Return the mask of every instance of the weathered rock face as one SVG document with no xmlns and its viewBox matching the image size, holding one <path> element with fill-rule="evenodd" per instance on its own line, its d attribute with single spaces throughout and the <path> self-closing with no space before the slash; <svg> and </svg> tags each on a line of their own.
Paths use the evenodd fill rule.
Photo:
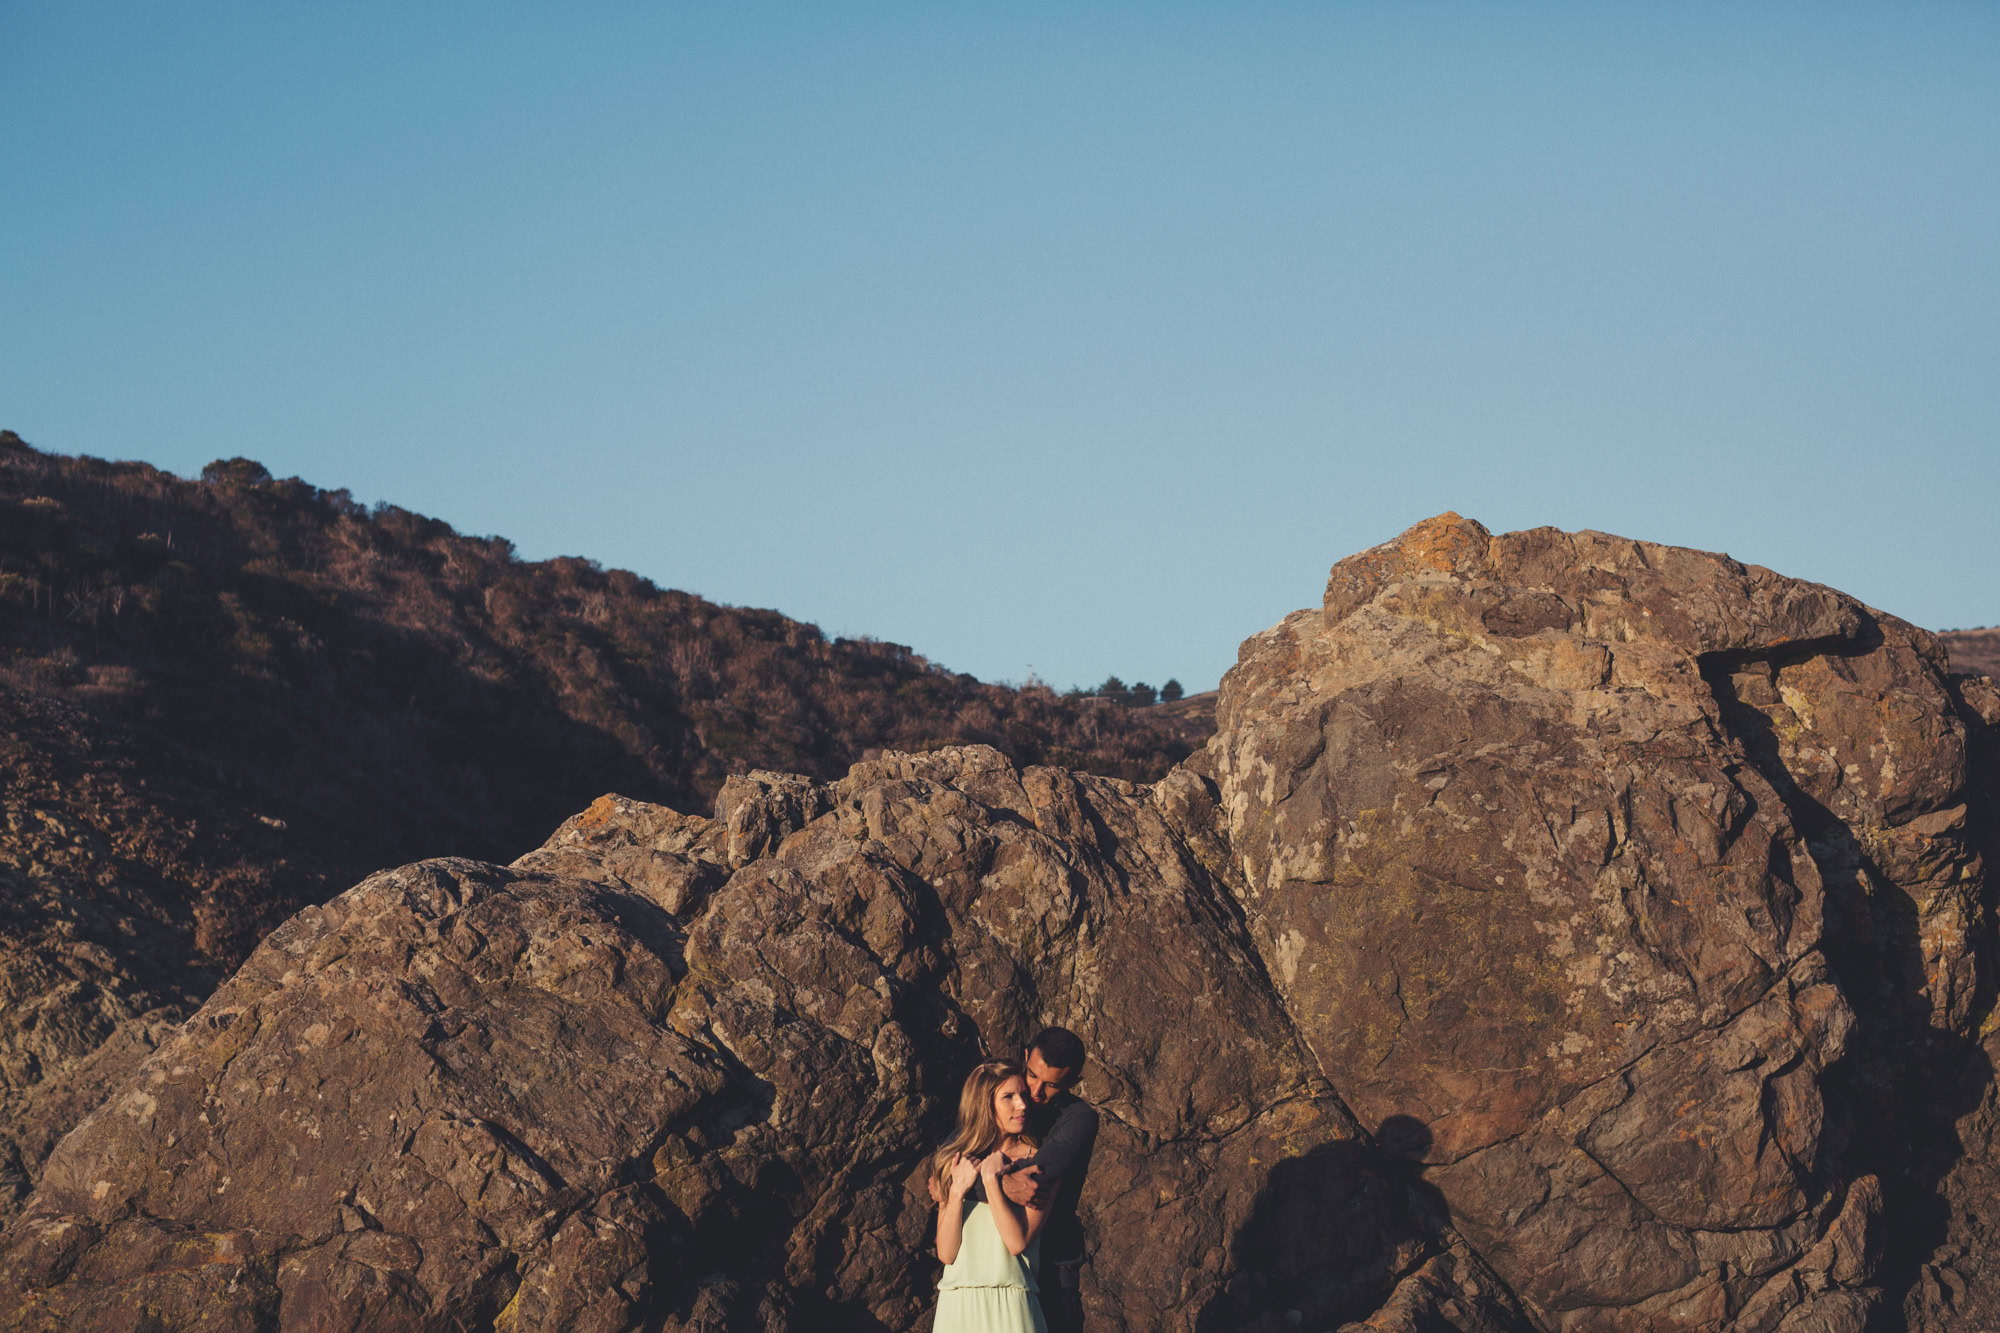
<svg viewBox="0 0 2000 1333">
<path fill-rule="evenodd" d="M 714 822 L 607 797 L 510 870 L 443 860 L 383 874 L 284 925 L 122 1092 L 58 1148 L 3 1257 L 14 1328 L 131 1328 L 150 1313 L 175 1326 L 607 1328 L 911 1328 L 922 1322 L 932 1273 L 920 1160 L 945 1131 L 964 1068 L 1049 1020 L 1070 1024 L 1092 1046 L 1089 1090 L 1106 1115 L 1091 1179 L 1092 1305 L 1107 1328 L 1279 1327 L 1290 1309 L 1328 1326 L 1398 1300 L 1419 1320 L 1448 1303 L 1468 1328 L 1524 1328 L 1512 1301 L 1445 1227 L 1404 1163 L 1367 1144 L 1297 1041 L 1203 855 L 1214 855 L 1205 785 L 1183 774 L 1152 790 L 1045 769 L 1020 770 L 978 748 L 861 764 L 838 785 L 764 774 L 730 784 Z"/>
<path fill-rule="evenodd" d="M 233 931 L 275 927 L 300 901 L 272 891 L 274 878 L 301 894 L 326 882 L 316 869 L 271 853 L 273 830 L 242 810 L 211 810 L 200 796 L 161 780 L 186 776 L 185 764 L 135 762 L 130 737 L 92 728 L 80 710 L 20 694 L 0 683 L 0 1222 L 12 1216 L 51 1147 L 197 1008 L 228 970 L 214 965 L 232 952 Z"/>
<path fill-rule="evenodd" d="M 1882 1138 L 1909 1137 L 1908 1090 L 1875 1095 L 1907 1048 L 1959 1046 L 1986 1003 L 1979 951 L 1981 863 L 1968 826 L 1967 723 L 1931 637 L 1833 592 L 1714 556 L 1593 534 L 1541 530 L 1496 537 L 1450 514 L 1334 567 L 1324 603 L 1249 641 L 1223 693 L 1219 734 L 1200 762 L 1218 781 L 1250 928 L 1302 1037 L 1363 1120 L 1406 1114 L 1432 1127 L 1431 1172 L 1460 1229 L 1551 1326 L 1582 1329 L 1771 1328 L 1786 1320 L 1857 1330 L 1880 1295 L 1869 1237 L 1884 1203 Z"/>
<path fill-rule="evenodd" d="M 1895 1260 L 1893 1278 L 1904 1294 L 1903 1313 L 1910 1329 L 2000 1328 L 2000 1281 L 1995 1280 L 1992 1256 L 2000 1250 L 2000 1090 L 1994 1075 L 2000 1064 L 2000 1034 L 1991 1015 L 1991 997 L 1980 995 L 1973 1016 L 1980 1016 L 1977 1045 L 1958 1035 L 1928 1034 L 1930 1040 L 1904 1051 L 1900 1069 L 1892 1059 L 1882 1061 L 1893 1073 L 1868 1089 L 1879 1099 L 1891 1101 L 1898 1090 L 1919 1110 L 1929 1102 L 1931 1115 L 1906 1115 L 1906 1132 L 1878 1144 L 1883 1155 L 1894 1159 L 1904 1180 L 1905 1216 L 1913 1240 Z M 2000 845 L 2000 687 L 1990 678 L 1971 677 L 1950 682 L 1961 708 L 1976 718 L 1968 757 L 1973 774 L 1966 823 L 1990 867 Z M 1989 871 L 1981 892 L 1982 928 L 1977 934 L 1983 958 L 1993 958 L 1993 881 Z M 1906 914 L 1900 939 L 1911 935 Z"/>
<path fill-rule="evenodd" d="M 1833 592 L 1699 553 L 1547 530 L 1499 537 L 1449 515 L 1336 567 L 1325 603 L 1246 643 L 1207 752 L 1151 787 L 1013 764 L 981 746 L 866 761 L 832 784 L 765 772 L 729 781 L 710 820 L 607 796 L 509 868 L 445 859 L 385 873 L 290 920 L 57 1149 L 0 1248 L 0 1328 L 914 1329 L 925 1326 L 934 1272 L 920 1162 L 946 1131 L 963 1071 L 1050 1021 L 1076 1029 L 1093 1054 L 1084 1089 L 1105 1115 L 1085 1202 L 1093 1327 L 1128 1330 L 1854 1330 L 1901 1307 L 1921 1329 L 2000 1304 L 1979 1264 L 1996 1116 L 1979 1028 L 1991 1005 L 1983 842 L 1991 826 L 1992 686 L 1948 677 L 1929 637 Z"/>
</svg>

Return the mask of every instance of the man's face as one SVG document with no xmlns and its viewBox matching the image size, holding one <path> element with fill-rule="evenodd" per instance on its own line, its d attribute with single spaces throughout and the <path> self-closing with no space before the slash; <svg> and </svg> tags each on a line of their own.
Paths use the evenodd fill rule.
<svg viewBox="0 0 2000 1333">
<path fill-rule="evenodd" d="M 1037 1105 L 1047 1104 L 1074 1086 L 1082 1070 L 1052 1067 L 1043 1060 L 1038 1049 L 1029 1048 L 1025 1056 L 1026 1083 L 1029 1099 Z"/>
</svg>

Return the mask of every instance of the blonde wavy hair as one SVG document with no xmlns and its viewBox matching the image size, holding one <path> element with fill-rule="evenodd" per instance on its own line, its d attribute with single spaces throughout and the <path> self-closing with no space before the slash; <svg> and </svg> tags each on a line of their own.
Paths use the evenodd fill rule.
<svg viewBox="0 0 2000 1333">
<path fill-rule="evenodd" d="M 937 1197 L 946 1198 L 953 1164 L 960 1153 L 979 1157 L 998 1148 L 1004 1136 L 998 1124 L 995 1112 L 996 1094 L 1008 1079 L 1017 1078 L 1023 1081 L 1025 1094 L 1025 1070 L 1020 1062 L 1008 1058 L 983 1062 L 968 1075 L 962 1088 L 955 1132 L 931 1158 L 931 1177 Z M 1034 1147 L 1034 1141 L 1024 1133 L 1019 1140 Z"/>
</svg>

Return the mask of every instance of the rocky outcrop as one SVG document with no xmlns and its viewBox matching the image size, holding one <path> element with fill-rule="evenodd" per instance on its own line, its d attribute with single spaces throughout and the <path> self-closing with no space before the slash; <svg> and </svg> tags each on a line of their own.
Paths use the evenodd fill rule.
<svg viewBox="0 0 2000 1333">
<path fill-rule="evenodd" d="M 1293 1309 L 1326 1326 L 1399 1299 L 1422 1312 L 1450 1299 L 1480 1328 L 1525 1328 L 1506 1294 L 1428 1205 L 1406 1162 L 1368 1143 L 1297 1040 L 1203 855 L 1215 853 L 1203 783 L 1181 774 L 1152 790 L 1046 769 L 1016 770 L 994 751 L 976 748 L 868 762 L 831 786 L 765 773 L 730 783 L 713 822 L 607 796 L 510 869 L 441 860 L 383 874 L 282 926 L 141 1073 L 58 1149 L 2 1260 L 16 1328 L 129 1328 L 151 1314 L 171 1326 L 420 1327 L 459 1322 L 502 1327 L 915 1327 L 929 1300 L 921 1158 L 946 1128 L 963 1068 L 1048 1020 L 1074 1026 L 1093 1049 L 1089 1090 L 1106 1115 L 1091 1186 L 1093 1306 L 1109 1328 L 1278 1327 Z"/>
<path fill-rule="evenodd" d="M 1951 676 L 1930 637 L 1834 592 L 1712 556 L 1588 533 L 1491 534 L 1449 514 L 1335 567 L 1325 602 L 1246 643 L 1207 751 L 1151 786 L 1014 763 L 984 746 L 866 760 L 835 782 L 763 772 L 728 781 L 709 819 L 606 796 L 510 867 L 443 859 L 384 873 L 291 919 L 56 1150 L 0 1248 L 0 1328 L 922 1328 L 933 1274 L 920 1160 L 945 1131 L 964 1069 L 1049 1021 L 1077 1029 L 1093 1053 L 1084 1088 L 1105 1116 L 1086 1201 L 1093 1325 L 1107 1329 L 1852 1330 L 1875 1318 L 1941 1330 L 1996 1299 L 1979 1267 L 1995 1114 L 1981 1034 L 1992 992 L 1986 871 L 1999 702 L 1987 681 Z"/>
</svg>

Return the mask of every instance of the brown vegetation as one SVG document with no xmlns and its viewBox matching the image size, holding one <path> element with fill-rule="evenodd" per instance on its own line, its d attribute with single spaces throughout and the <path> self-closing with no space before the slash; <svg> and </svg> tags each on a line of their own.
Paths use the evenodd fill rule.
<svg viewBox="0 0 2000 1333">
<path fill-rule="evenodd" d="M 27 701 L 67 705 L 73 729 L 105 739 L 174 793 L 224 824 L 247 813 L 277 859 L 305 859 L 328 892 L 377 867 L 440 851 L 503 860 L 538 842 L 566 815 L 608 789 L 690 810 L 705 810 L 727 774 L 765 767 L 833 778 L 870 752 L 985 742 L 1020 763 L 1047 763 L 1144 782 L 1158 777 L 1206 737 L 1179 716 L 994 685 L 943 670 L 898 643 L 825 638 L 818 629 L 770 611 L 725 607 L 580 558 L 522 562 L 506 539 L 463 536 L 436 519 L 282 479 L 243 459 L 212 464 L 195 483 L 144 465 L 48 455 L 0 433 L 0 686 Z M 203 940 L 204 952 L 231 966 L 275 916 L 257 911 L 257 921 Z M 297 876 L 269 891 L 295 899 Z"/>
<path fill-rule="evenodd" d="M 2000 679 L 2000 626 L 1943 631 L 1937 635 L 1946 647 L 1954 670 L 1979 674 Z"/>
</svg>

